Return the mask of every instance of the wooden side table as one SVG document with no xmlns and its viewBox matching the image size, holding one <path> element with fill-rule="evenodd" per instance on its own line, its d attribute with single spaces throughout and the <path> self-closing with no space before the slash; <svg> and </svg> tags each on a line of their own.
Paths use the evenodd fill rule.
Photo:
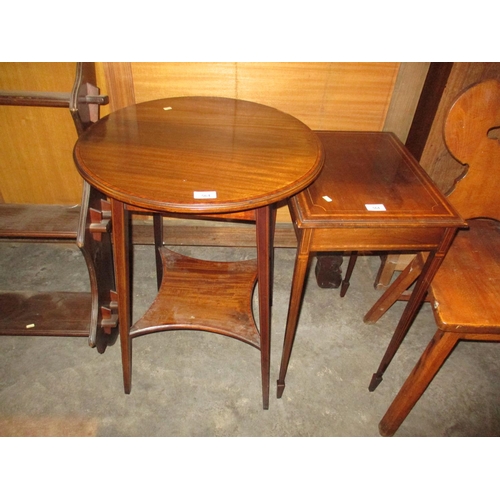
<svg viewBox="0 0 500 500">
<path fill-rule="evenodd" d="M 319 175 L 323 162 L 323 148 L 317 136 L 298 119 L 267 106 L 240 100 L 206 97 L 179 97 L 146 102 L 121 109 L 103 118 L 79 138 L 73 153 L 80 175 L 111 198 L 115 269 L 117 284 L 119 325 L 125 393 L 131 390 L 132 338 L 163 330 L 204 330 L 230 336 L 260 349 L 264 409 L 269 405 L 270 315 L 274 205 L 307 187 Z M 256 220 L 257 244 L 257 261 L 226 263 L 201 261 L 163 250 L 163 278 L 157 298 L 139 321 L 131 326 L 128 224 L 129 212 L 134 210 L 195 215 L 239 213 L 240 217 Z M 256 278 L 259 285 L 259 330 L 255 325 L 251 308 L 251 300 Z"/>
<path fill-rule="evenodd" d="M 280 398 L 285 388 L 285 380 L 298 320 L 306 274 L 312 255 L 317 252 L 346 251 L 428 251 L 429 256 L 411 297 L 396 329 L 397 337 L 401 339 L 406 333 L 425 295 L 427 288 L 449 247 L 457 229 L 466 225 L 425 172 L 394 134 L 382 132 L 349 132 L 323 131 L 317 133 L 325 148 L 325 163 L 322 171 L 314 183 L 291 199 L 289 205 L 298 243 L 279 378 L 277 382 L 277 393 Z M 392 343 L 370 385 L 370 390 L 374 390 L 379 383 L 396 350 Z"/>
</svg>

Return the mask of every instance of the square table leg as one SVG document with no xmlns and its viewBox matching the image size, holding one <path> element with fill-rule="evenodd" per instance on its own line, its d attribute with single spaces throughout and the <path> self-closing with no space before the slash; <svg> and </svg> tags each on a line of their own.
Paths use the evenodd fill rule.
<svg viewBox="0 0 500 500">
<path fill-rule="evenodd" d="M 382 381 L 383 375 L 388 367 L 402 342 L 424 300 L 432 280 L 439 268 L 452 242 L 457 230 L 456 228 L 449 228 L 444 231 L 443 237 L 438 248 L 435 252 L 430 252 L 405 309 L 393 335 L 376 373 L 373 374 L 369 387 L 369 391 L 373 392 Z M 391 293 L 389 288 L 386 293 Z"/>
<path fill-rule="evenodd" d="M 275 206 L 266 206 L 256 210 L 257 265 L 258 293 L 260 336 L 261 368 L 263 403 L 263 409 L 269 409 L 270 368 L 270 341 L 271 319 L 272 288 L 273 258 L 273 244 L 275 213 Z"/>
<path fill-rule="evenodd" d="M 281 398 L 285 388 L 285 380 L 297 326 L 303 294 L 304 286 L 310 259 L 310 243 L 312 235 L 312 231 L 308 229 L 300 231 L 292 282 L 286 328 L 279 377 L 277 384 L 277 398 Z"/>
</svg>

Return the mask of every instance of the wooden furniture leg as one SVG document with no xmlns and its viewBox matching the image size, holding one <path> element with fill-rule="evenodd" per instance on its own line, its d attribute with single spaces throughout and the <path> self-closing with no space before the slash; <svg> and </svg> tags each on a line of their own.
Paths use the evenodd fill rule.
<svg viewBox="0 0 500 500">
<path fill-rule="evenodd" d="M 156 262 L 157 280 L 157 286 L 159 291 L 161 284 L 163 276 L 163 266 L 161 254 L 161 249 L 163 246 L 164 239 L 163 236 L 163 218 L 161 214 L 153 214 L 154 237 L 155 253 Z"/>
<path fill-rule="evenodd" d="M 423 265 L 426 257 L 423 257 L 419 254 L 401 273 L 394 282 L 384 293 L 364 316 L 364 323 L 371 324 L 377 322 L 385 313 L 404 293 L 415 281 L 422 272 Z"/>
<path fill-rule="evenodd" d="M 263 408 L 268 410 L 269 406 L 270 366 L 270 340 L 271 318 L 272 289 L 271 285 L 273 237 L 274 232 L 273 228 L 274 214 L 275 206 L 266 206 L 256 210 L 257 262 L 258 296 L 259 310 L 260 338 L 261 367 L 263 402 Z"/>
<path fill-rule="evenodd" d="M 416 254 L 386 254 L 381 256 L 381 264 L 374 283 L 374 289 L 386 289 L 391 283 L 394 273 L 398 271 L 403 271 L 411 262 L 414 258 Z"/>
<path fill-rule="evenodd" d="M 433 379 L 459 340 L 459 336 L 453 333 L 438 330 L 429 344 L 382 419 L 379 425 L 379 430 L 382 436 L 393 436 Z"/>
<path fill-rule="evenodd" d="M 303 294 L 305 281 L 309 265 L 310 255 L 310 241 L 312 234 L 312 230 L 304 230 L 300 232 L 290 295 L 287 321 L 279 377 L 277 384 L 277 397 L 281 398 L 285 388 L 285 379 L 295 336 Z"/>
<path fill-rule="evenodd" d="M 125 393 L 129 394 L 131 390 L 132 362 L 132 344 L 130 335 L 131 317 L 130 290 L 129 231 L 128 214 L 123 203 L 113 199 L 112 198 L 111 203 L 113 222 L 113 238 L 115 262 L 115 275 L 118 298 L 119 332 L 121 348 L 124 389 Z"/>
<path fill-rule="evenodd" d="M 349 287 L 350 283 L 350 278 L 351 276 L 357 260 L 358 253 L 356 252 L 352 252 L 349 259 L 348 266 L 341 285 L 340 297 L 344 297 Z"/>
<path fill-rule="evenodd" d="M 270 209 L 271 210 L 270 219 L 270 308 L 273 304 L 274 278 L 274 270 L 275 254 L 274 245 L 276 228 L 277 206 L 273 205 Z"/>
<path fill-rule="evenodd" d="M 374 391 L 381 382 L 386 369 L 389 365 L 402 342 L 422 304 L 429 288 L 430 284 L 450 246 L 456 233 L 456 228 L 451 228 L 446 230 L 439 247 L 435 253 L 430 251 L 422 270 L 409 299 L 406 307 L 376 373 L 374 373 L 369 386 L 370 392 Z"/>
<path fill-rule="evenodd" d="M 76 243 L 85 258 L 89 275 L 91 291 L 91 300 L 89 345 L 97 348 L 98 353 L 103 353 L 107 346 L 114 344 L 118 335 L 118 320 L 110 227 L 111 215 L 110 204 L 106 197 L 84 181 Z"/>
</svg>

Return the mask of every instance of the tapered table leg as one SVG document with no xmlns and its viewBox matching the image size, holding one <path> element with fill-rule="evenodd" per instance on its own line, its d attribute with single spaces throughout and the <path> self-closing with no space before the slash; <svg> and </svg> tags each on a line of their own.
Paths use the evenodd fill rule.
<svg viewBox="0 0 500 500">
<path fill-rule="evenodd" d="M 344 297 L 350 285 L 350 278 L 357 260 L 357 256 L 358 256 L 357 252 L 352 252 L 350 256 L 347 269 L 343 280 L 342 281 L 341 286 L 340 297 Z"/>
<path fill-rule="evenodd" d="M 437 252 L 430 252 L 406 307 L 376 373 L 373 374 L 369 387 L 369 391 L 373 392 L 382 381 L 385 372 L 401 344 L 423 302 L 431 282 L 450 246 L 456 232 L 456 228 L 452 228 L 446 230 Z"/>
<path fill-rule="evenodd" d="M 282 356 L 279 377 L 277 384 L 277 397 L 281 398 L 285 388 L 285 379 L 295 336 L 302 299 L 305 280 L 309 264 L 310 252 L 309 254 L 311 230 L 303 230 L 301 234 L 296 257 L 289 302 L 289 306 Z"/>
<path fill-rule="evenodd" d="M 256 210 L 257 254 L 257 262 L 258 268 L 257 273 L 260 334 L 261 367 L 263 402 L 263 408 L 268 410 L 269 406 L 270 366 L 270 340 L 272 292 L 271 285 L 273 238 L 274 206 L 266 206 Z"/>
<path fill-rule="evenodd" d="M 131 390 L 132 346 L 130 335 L 129 335 L 131 323 L 130 280 L 129 240 L 128 221 L 128 213 L 125 209 L 124 204 L 112 198 L 111 203 L 113 222 L 113 228 L 112 233 L 113 237 L 114 251 L 115 275 L 118 299 L 118 322 L 121 348 L 124 389 L 125 393 L 129 394 Z"/>
</svg>

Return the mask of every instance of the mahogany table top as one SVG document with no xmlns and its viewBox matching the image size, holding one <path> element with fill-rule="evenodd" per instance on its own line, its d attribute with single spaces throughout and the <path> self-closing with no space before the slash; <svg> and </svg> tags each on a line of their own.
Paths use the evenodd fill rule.
<svg viewBox="0 0 500 500">
<path fill-rule="evenodd" d="M 300 227 L 375 227 L 408 226 L 443 227 L 464 226 L 463 222 L 457 212 L 450 204 L 423 169 L 394 134 L 386 132 L 370 132 L 318 131 L 317 134 L 322 141 L 326 152 L 324 166 L 316 181 L 291 200 Z"/>
<path fill-rule="evenodd" d="M 247 101 L 213 97 L 178 97 L 150 101 L 123 108 L 103 118 L 78 138 L 74 151 L 74 159 L 82 177 L 110 197 L 125 203 L 151 210 L 184 213 L 218 213 L 248 210 L 271 204 L 296 194 L 310 184 L 320 172 L 323 161 L 323 148 L 318 138 L 307 126 L 292 116 L 267 106 Z"/>
</svg>

